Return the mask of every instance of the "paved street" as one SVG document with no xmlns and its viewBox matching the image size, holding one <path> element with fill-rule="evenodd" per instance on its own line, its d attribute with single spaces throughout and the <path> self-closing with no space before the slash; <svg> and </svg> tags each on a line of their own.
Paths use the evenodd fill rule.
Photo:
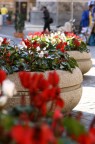
<svg viewBox="0 0 95 144">
<path fill-rule="evenodd" d="M 83 112 L 83 116 L 82 121 L 88 129 L 89 124 L 95 115 L 95 47 L 90 47 L 91 54 L 92 56 L 92 60 L 93 64 L 92 67 L 89 72 L 84 75 L 83 80 L 84 78 L 83 83 L 83 93 L 80 101 L 78 105 L 74 108 L 74 110 L 73 111 L 75 115 L 76 111 L 81 111 Z M 13 35 L 15 31 L 13 26 L 8 26 L 6 27 L 2 27 L 0 30 L 0 36 L 4 37 L 8 37 L 17 43 L 22 39 L 13 38 L 15 37 Z M 35 28 L 31 26 L 30 28 L 27 27 L 24 31 L 25 36 L 30 32 L 37 31 L 41 31 L 42 29 L 42 27 Z"/>
<path fill-rule="evenodd" d="M 87 128 L 89 125 L 89 124 L 95 115 L 95 47 L 90 47 L 90 49 L 92 57 L 92 67 L 89 72 L 86 73 L 83 78 L 83 93 L 81 99 L 79 103 L 74 109 L 76 111 L 82 111 L 83 113 L 83 120 L 82 118 L 83 124 L 84 122 Z"/>
</svg>

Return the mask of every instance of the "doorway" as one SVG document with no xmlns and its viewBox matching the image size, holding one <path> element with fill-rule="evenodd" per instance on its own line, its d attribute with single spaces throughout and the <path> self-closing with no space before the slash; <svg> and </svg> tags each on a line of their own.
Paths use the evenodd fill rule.
<svg viewBox="0 0 95 144">
<path fill-rule="evenodd" d="M 27 2 L 16 2 L 16 11 L 19 11 L 17 12 L 22 13 L 26 21 L 27 17 Z"/>
</svg>

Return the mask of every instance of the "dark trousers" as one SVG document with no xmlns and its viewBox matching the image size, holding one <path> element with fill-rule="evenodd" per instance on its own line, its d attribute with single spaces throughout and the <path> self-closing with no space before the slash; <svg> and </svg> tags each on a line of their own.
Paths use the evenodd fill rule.
<svg viewBox="0 0 95 144">
<path fill-rule="evenodd" d="M 47 21 L 45 21 L 44 26 L 44 30 L 45 32 L 47 28 L 49 32 L 51 31 L 50 28 L 50 23 Z"/>
</svg>

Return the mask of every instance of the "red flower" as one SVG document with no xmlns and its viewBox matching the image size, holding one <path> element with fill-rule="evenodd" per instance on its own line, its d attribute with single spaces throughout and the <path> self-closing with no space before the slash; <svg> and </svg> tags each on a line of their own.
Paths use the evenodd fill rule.
<svg viewBox="0 0 95 144">
<path fill-rule="evenodd" d="M 48 79 L 49 83 L 53 86 L 57 86 L 59 82 L 59 78 L 58 74 L 54 71 L 55 72 L 49 73 Z"/>
<path fill-rule="evenodd" d="M 34 32 L 33 36 L 41 36 L 42 34 L 42 32 Z"/>
<path fill-rule="evenodd" d="M 11 57 L 9 56 L 11 55 L 9 51 L 6 55 L 7 57 Z"/>
<path fill-rule="evenodd" d="M 54 111 L 53 118 L 54 120 L 59 119 L 63 117 L 63 115 L 60 111 L 60 109 L 59 111 L 58 109 Z"/>
<path fill-rule="evenodd" d="M 35 48 L 37 48 L 39 46 L 40 48 L 40 44 L 36 41 L 32 43 L 32 47 Z"/>
<path fill-rule="evenodd" d="M 36 73 L 30 74 L 32 73 L 26 72 L 19 72 L 19 76 L 22 84 L 24 87 L 29 89 L 30 97 L 30 105 L 31 105 L 39 109 L 40 110 L 40 114 L 45 115 L 47 112 L 47 103 L 51 101 L 51 102 L 60 107 L 63 107 L 64 106 L 64 102 L 63 101 L 60 97 L 60 90 L 58 86 L 59 78 L 56 72 L 49 73 L 48 79 L 45 79 L 44 75 L 41 72 L 40 74 Z M 25 102 L 22 98 L 22 103 L 25 104 Z"/>
<path fill-rule="evenodd" d="M 73 42 L 76 47 L 79 47 L 80 46 L 80 42 L 76 39 L 75 38 Z"/>
<path fill-rule="evenodd" d="M 57 144 L 56 140 L 51 129 L 49 128 L 47 124 L 42 124 L 41 126 L 37 126 L 32 129 L 32 137 L 31 144 L 49 144 L 49 143 L 53 144 Z"/>
<path fill-rule="evenodd" d="M 2 84 L 2 83 L 6 78 L 6 72 L 2 70 L 0 70 L 0 84 Z"/>
<path fill-rule="evenodd" d="M 31 136 L 32 134 L 32 130 L 29 126 L 25 126 L 17 125 L 18 126 L 14 126 L 11 131 L 11 135 L 13 139 L 13 141 L 14 139 L 16 143 L 17 142 L 19 144 L 32 144 Z"/>
<path fill-rule="evenodd" d="M 23 71 L 24 72 L 19 72 L 19 76 L 21 83 L 24 88 L 29 88 L 30 87 L 30 83 L 31 73 Z"/>
<path fill-rule="evenodd" d="M 22 39 L 22 40 L 28 48 L 31 48 L 32 46 L 31 42 L 27 39 Z"/>
<path fill-rule="evenodd" d="M 8 42 L 7 38 L 4 38 L 2 44 L 7 45 L 9 44 L 9 40 Z"/>
<path fill-rule="evenodd" d="M 37 126 L 37 125 L 33 127 L 25 126 L 18 125 L 13 127 L 11 131 L 11 136 L 16 143 L 21 144 L 46 144 L 50 143 L 53 144 L 57 144 L 56 140 L 51 130 L 48 126 L 49 125 L 43 124 L 39 126 Z"/>
<path fill-rule="evenodd" d="M 65 50 L 65 48 L 67 44 L 66 42 L 60 42 L 56 47 L 56 48 L 61 50 L 63 53 Z"/>
<path fill-rule="evenodd" d="M 64 106 L 64 102 L 61 98 L 57 98 L 56 105 L 60 107 L 61 108 L 65 107 Z"/>
</svg>

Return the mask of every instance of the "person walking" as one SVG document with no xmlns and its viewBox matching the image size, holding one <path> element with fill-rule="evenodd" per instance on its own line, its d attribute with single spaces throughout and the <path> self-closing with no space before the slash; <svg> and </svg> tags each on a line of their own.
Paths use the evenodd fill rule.
<svg viewBox="0 0 95 144">
<path fill-rule="evenodd" d="M 50 26 L 50 15 L 48 10 L 46 6 L 43 6 L 42 9 L 44 17 L 43 16 L 44 20 L 44 25 L 43 30 L 45 33 L 47 28 L 49 32 L 51 31 Z"/>
<path fill-rule="evenodd" d="M 5 6 L 4 4 L 3 7 L 1 9 L 1 13 L 3 17 L 3 23 L 5 26 L 6 22 L 6 21 L 8 10 Z"/>
<path fill-rule="evenodd" d="M 85 7 L 82 14 L 81 21 L 81 29 L 82 27 L 81 33 L 85 34 L 87 38 L 87 40 L 88 40 L 91 34 L 92 28 L 92 9 L 93 5 L 89 4 L 87 9 L 87 6 L 85 6 Z"/>
</svg>

